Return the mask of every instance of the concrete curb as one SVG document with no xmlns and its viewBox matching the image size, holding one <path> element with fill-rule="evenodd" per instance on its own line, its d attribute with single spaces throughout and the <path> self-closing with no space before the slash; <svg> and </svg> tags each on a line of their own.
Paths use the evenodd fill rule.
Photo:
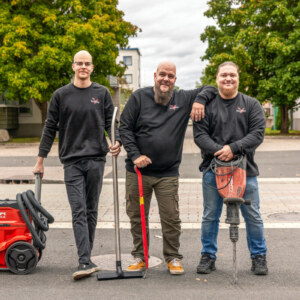
<svg viewBox="0 0 300 300">
<path fill-rule="evenodd" d="M 258 178 L 258 182 L 261 183 L 276 183 L 280 184 L 295 183 L 300 183 L 300 178 Z M 0 184 L 34 184 L 35 182 L 34 178 L 30 179 L 26 178 L 19 177 L 21 178 L 4 178 L 0 179 Z M 183 178 L 178 180 L 181 183 L 194 183 L 199 184 L 203 183 L 201 178 Z M 44 179 L 42 181 L 43 184 L 64 184 L 64 180 Z M 114 181 L 113 180 L 112 178 L 104 178 L 103 181 L 104 184 L 110 184 Z M 118 181 L 119 184 L 125 183 L 125 178 L 119 178 Z"/>
<path fill-rule="evenodd" d="M 276 223 L 264 222 L 264 228 L 267 229 L 296 229 L 300 228 L 300 222 L 278 222 Z M 196 222 L 190 223 L 186 222 L 182 222 L 181 225 L 182 230 L 187 229 L 201 229 L 201 222 Z M 51 223 L 50 228 L 69 229 L 73 228 L 72 227 L 72 223 L 70 222 L 56 222 L 52 224 Z M 115 227 L 115 223 L 113 222 L 97 222 L 97 228 L 100 229 L 114 229 Z M 156 222 L 149 222 L 149 228 L 152 229 L 161 229 L 161 224 Z M 120 222 L 119 227 L 120 225 L 120 229 L 130 229 L 131 227 L 130 223 L 128 222 Z M 219 225 L 220 230 L 221 229 L 229 229 L 229 225 L 221 222 Z M 245 229 L 245 223 L 241 223 L 239 226 L 240 229 Z"/>
</svg>

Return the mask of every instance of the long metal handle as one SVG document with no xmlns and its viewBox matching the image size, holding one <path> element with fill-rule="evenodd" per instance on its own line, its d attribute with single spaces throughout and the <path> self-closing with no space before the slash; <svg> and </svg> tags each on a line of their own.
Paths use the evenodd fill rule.
<svg viewBox="0 0 300 300">
<path fill-rule="evenodd" d="M 35 197 L 37 201 L 41 204 L 41 184 L 42 182 L 40 173 L 35 173 Z"/>
<path fill-rule="evenodd" d="M 117 158 L 116 156 L 112 156 L 112 164 L 113 170 L 112 168 L 113 178 L 113 186 L 114 204 L 114 208 L 115 228 L 115 235 L 116 243 L 115 241 L 116 251 L 116 260 L 119 261 L 121 260 L 120 238 L 119 219 L 119 206 L 118 185 L 117 164 Z M 112 120 L 111 129 L 111 139 L 112 145 L 115 145 L 115 122 L 118 109 L 116 106 L 114 109 Z"/>
</svg>

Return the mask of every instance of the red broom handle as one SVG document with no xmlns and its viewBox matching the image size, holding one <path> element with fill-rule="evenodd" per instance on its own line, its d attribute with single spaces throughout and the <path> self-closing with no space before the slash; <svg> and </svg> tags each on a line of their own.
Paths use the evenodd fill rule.
<svg viewBox="0 0 300 300">
<path fill-rule="evenodd" d="M 143 244 L 144 254 L 146 266 L 146 269 L 148 269 L 148 249 L 147 242 L 146 227 L 145 216 L 144 203 L 143 192 L 142 175 L 138 168 L 136 167 L 135 166 L 135 170 L 137 174 L 138 179 L 139 193 L 140 206 L 141 222 L 142 228 Z"/>
</svg>

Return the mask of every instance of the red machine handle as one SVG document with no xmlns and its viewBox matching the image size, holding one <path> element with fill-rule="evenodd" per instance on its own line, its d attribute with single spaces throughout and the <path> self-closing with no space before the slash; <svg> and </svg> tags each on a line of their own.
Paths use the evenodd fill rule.
<svg viewBox="0 0 300 300">
<path fill-rule="evenodd" d="M 147 240 L 146 227 L 145 216 L 144 203 L 143 192 L 142 175 L 138 168 L 135 165 L 135 170 L 137 174 L 138 179 L 139 193 L 140 206 L 141 222 L 142 228 L 143 244 L 145 261 L 146 265 L 146 269 L 148 269 L 148 251 Z"/>
</svg>

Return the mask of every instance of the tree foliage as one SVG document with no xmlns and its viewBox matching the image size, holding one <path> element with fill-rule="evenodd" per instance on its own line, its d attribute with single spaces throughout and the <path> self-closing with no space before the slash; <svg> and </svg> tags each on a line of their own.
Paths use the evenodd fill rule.
<svg viewBox="0 0 300 300">
<path fill-rule="evenodd" d="M 281 133 L 288 133 L 288 109 L 292 109 L 296 104 L 296 100 L 300 95 L 300 2 L 296 0 L 209 0 L 208 4 L 209 8 L 205 13 L 206 17 L 213 18 L 218 26 L 207 26 L 200 40 L 208 42 L 208 47 L 202 59 L 210 61 L 201 79 L 203 83 L 215 84 L 216 71 L 219 64 L 228 60 L 236 62 L 240 68 L 240 90 L 256 98 L 262 102 L 267 100 L 271 101 L 273 105 L 281 108 Z"/>
<path fill-rule="evenodd" d="M 86 50 L 91 53 L 95 67 L 93 74 L 93 80 L 108 86 L 107 75 L 121 76 L 124 71 L 124 67 L 116 64 L 116 58 L 118 54 L 118 48 L 127 46 L 129 37 L 135 35 L 138 28 L 123 19 L 123 12 L 117 9 L 118 0 L 18 0 L 6 1 L 2 0 L 0 10 L 0 93 L 5 93 L 7 99 L 21 99 L 25 102 L 33 98 L 41 109 L 47 106 L 42 104 L 49 100 L 54 90 L 63 85 L 69 83 L 73 75 L 71 64 L 74 54 L 80 50 Z M 43 120 L 46 116 L 44 111 Z"/>
</svg>

